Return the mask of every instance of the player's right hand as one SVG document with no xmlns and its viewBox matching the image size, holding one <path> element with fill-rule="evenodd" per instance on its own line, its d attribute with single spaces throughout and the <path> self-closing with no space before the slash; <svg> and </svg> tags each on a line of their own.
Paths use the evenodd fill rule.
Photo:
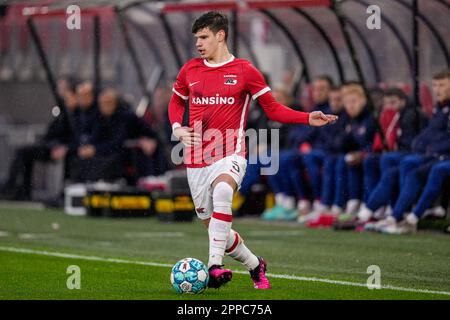
<svg viewBox="0 0 450 320">
<path fill-rule="evenodd" d="M 201 137 L 199 133 L 195 132 L 193 128 L 188 127 L 184 126 L 185 127 L 179 127 L 175 129 L 174 129 L 173 133 L 175 137 L 181 141 L 184 145 L 189 147 L 191 146 L 200 145 L 201 141 Z"/>
</svg>

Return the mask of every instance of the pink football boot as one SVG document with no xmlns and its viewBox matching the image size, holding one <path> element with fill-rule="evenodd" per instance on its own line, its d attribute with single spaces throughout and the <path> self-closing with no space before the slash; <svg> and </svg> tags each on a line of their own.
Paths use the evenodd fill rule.
<svg viewBox="0 0 450 320">
<path fill-rule="evenodd" d="M 265 274 L 267 267 L 266 263 L 262 257 L 258 257 L 259 263 L 259 265 L 254 269 L 250 271 L 250 275 L 254 283 L 254 288 L 257 289 L 268 289 L 270 288 L 270 284 Z"/>
<path fill-rule="evenodd" d="M 214 265 L 209 268 L 209 278 L 208 287 L 213 288 L 218 288 L 222 286 L 224 284 L 232 280 L 232 271 L 228 269 L 222 269 L 222 266 L 216 265 Z"/>
</svg>

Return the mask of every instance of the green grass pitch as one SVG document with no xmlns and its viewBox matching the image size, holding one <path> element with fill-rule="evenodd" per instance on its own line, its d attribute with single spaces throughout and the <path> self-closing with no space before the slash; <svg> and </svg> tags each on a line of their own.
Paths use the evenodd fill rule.
<svg viewBox="0 0 450 320">
<path fill-rule="evenodd" d="M 15 299 L 264 299 L 450 299 L 450 237 L 444 234 L 421 232 L 413 236 L 394 236 L 306 229 L 295 224 L 281 223 L 267 223 L 254 219 L 235 219 L 232 226 L 241 233 L 247 244 L 256 254 L 264 256 L 268 262 L 272 289 L 263 292 L 253 289 L 251 280 L 242 266 L 227 257 L 224 262 L 236 271 L 231 282 L 219 290 L 209 289 L 199 295 L 178 295 L 171 288 L 169 278 L 171 265 L 183 257 L 194 257 L 207 262 L 208 240 L 206 231 L 200 222 L 186 223 L 162 223 L 153 218 L 123 219 L 113 219 L 66 216 L 62 211 L 9 208 L 2 206 L 0 210 L 0 300 Z M 366 268 L 371 265 L 380 266 L 382 289 L 369 290 L 364 284 L 369 276 Z M 66 272 L 69 265 L 77 265 L 81 271 L 81 289 L 69 290 L 65 284 L 69 276 Z"/>
</svg>

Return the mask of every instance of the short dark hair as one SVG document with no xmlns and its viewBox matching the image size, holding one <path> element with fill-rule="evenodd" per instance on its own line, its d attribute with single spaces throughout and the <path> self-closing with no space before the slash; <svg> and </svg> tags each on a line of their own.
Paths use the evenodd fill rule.
<svg viewBox="0 0 450 320">
<path fill-rule="evenodd" d="M 446 79 L 450 79 L 450 69 L 445 69 L 447 70 L 444 70 L 438 73 L 433 76 L 433 80 L 439 80 Z"/>
<path fill-rule="evenodd" d="M 385 89 L 384 96 L 387 97 L 396 97 L 400 99 L 405 101 L 407 100 L 407 96 L 404 91 L 399 88 L 395 88 L 394 86 L 394 88 L 390 88 L 386 90 Z"/>
<path fill-rule="evenodd" d="M 224 30 L 225 34 L 225 41 L 227 41 L 228 35 L 228 20 L 227 16 L 217 11 L 211 11 L 204 14 L 197 19 L 195 21 L 192 27 L 192 32 L 193 34 L 197 33 L 200 29 L 209 28 L 215 35 L 219 30 Z"/>
<path fill-rule="evenodd" d="M 326 81 L 329 85 L 330 88 L 334 87 L 334 82 L 332 78 L 330 77 L 332 76 L 326 75 L 320 75 L 315 78 L 315 80 L 317 80 Z"/>
</svg>

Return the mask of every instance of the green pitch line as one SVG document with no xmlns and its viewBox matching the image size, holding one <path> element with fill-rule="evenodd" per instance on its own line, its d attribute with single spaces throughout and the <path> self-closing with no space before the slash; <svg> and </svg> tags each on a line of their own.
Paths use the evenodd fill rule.
<svg viewBox="0 0 450 320">
<path fill-rule="evenodd" d="M 0 208 L 0 246 L 4 247 L 38 251 L 58 252 L 64 255 L 78 255 L 70 258 L 17 252 L 0 251 L 0 298 L 84 298 L 88 299 L 105 298 L 119 298 L 119 291 L 124 292 L 121 298 L 150 299 L 180 299 L 170 287 L 168 266 L 185 257 L 194 257 L 206 262 L 208 249 L 208 239 L 206 231 L 200 222 L 188 223 L 160 223 L 155 218 L 137 219 L 100 219 L 66 216 L 61 211 Z M 198 299 L 339 299 L 343 298 L 358 299 L 448 299 L 448 296 L 436 292 L 450 292 L 450 237 L 443 234 L 421 232 L 414 236 L 403 236 L 399 237 L 376 234 L 363 234 L 306 229 L 294 224 L 278 223 L 266 223 L 250 219 L 235 219 L 232 226 L 241 233 L 252 250 L 266 258 L 274 287 L 269 293 L 255 292 L 250 279 L 240 264 L 226 257 L 225 263 L 237 272 L 232 282 L 222 290 L 209 290 Z M 67 265 L 79 263 L 82 270 L 82 291 L 65 289 Z M 381 270 L 381 284 L 395 290 L 369 290 L 364 285 L 368 279 L 367 269 L 368 265 L 378 265 Z M 141 293 L 128 293 L 127 285 L 123 283 L 128 277 L 142 281 L 136 288 L 145 287 Z M 98 285 L 97 296 L 93 287 L 85 287 L 90 283 L 95 283 L 97 279 L 116 292 L 102 294 L 102 284 Z M 137 262 L 143 264 L 115 263 L 106 259 L 112 259 Z M 86 260 L 86 256 L 97 256 L 100 260 Z M 148 263 L 163 264 L 158 267 Z M 415 292 L 427 289 L 431 292 Z"/>
</svg>

